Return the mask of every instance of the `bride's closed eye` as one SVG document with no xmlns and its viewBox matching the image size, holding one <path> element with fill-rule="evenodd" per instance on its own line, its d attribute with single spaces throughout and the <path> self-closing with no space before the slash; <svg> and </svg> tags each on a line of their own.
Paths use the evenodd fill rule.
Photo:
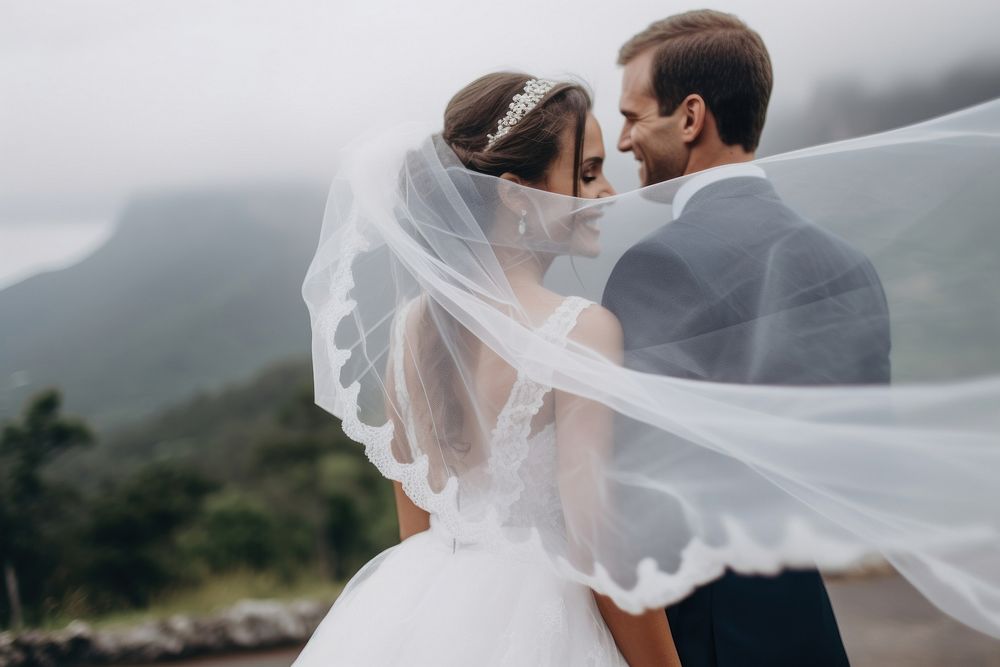
<svg viewBox="0 0 1000 667">
<path fill-rule="evenodd" d="M 597 157 L 586 159 L 581 168 L 581 180 L 585 185 L 594 181 L 601 175 L 603 162 L 603 158 Z"/>
</svg>

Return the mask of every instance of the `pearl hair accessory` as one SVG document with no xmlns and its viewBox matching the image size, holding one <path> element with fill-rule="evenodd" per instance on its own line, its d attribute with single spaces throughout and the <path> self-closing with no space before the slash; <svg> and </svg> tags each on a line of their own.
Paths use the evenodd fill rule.
<svg viewBox="0 0 1000 667">
<path fill-rule="evenodd" d="M 533 109 L 556 84 L 552 81 L 541 79 L 531 79 L 526 82 L 522 93 L 515 94 L 506 115 L 498 121 L 496 134 L 487 134 L 488 143 L 486 149 L 491 148 L 495 142 L 504 136 Z"/>
</svg>

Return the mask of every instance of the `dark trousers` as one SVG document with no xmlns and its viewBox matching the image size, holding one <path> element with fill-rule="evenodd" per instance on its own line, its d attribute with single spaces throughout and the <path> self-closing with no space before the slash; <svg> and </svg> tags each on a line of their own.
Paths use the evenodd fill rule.
<svg viewBox="0 0 1000 667">
<path fill-rule="evenodd" d="M 825 586 L 818 572 L 810 570 L 784 572 L 777 576 L 744 576 L 729 572 L 719 579 L 696 590 L 692 595 L 667 609 L 671 630 L 683 667 L 845 667 L 849 664 Z"/>
</svg>

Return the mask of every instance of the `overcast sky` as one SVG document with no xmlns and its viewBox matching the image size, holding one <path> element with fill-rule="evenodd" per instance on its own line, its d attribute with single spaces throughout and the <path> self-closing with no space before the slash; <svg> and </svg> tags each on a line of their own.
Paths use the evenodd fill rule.
<svg viewBox="0 0 1000 667">
<path fill-rule="evenodd" d="M 678 2 L 546 2 L 539 0 L 474 3 L 467 0 L 401 2 L 316 0 L 0 0 L 0 223 L 10 223 L 27 211 L 68 202 L 69 210 L 51 214 L 69 218 L 84 199 L 119 202 L 136 188 L 269 179 L 307 179 L 320 183 L 332 177 L 338 145 L 358 131 L 404 119 L 437 121 L 449 96 L 474 77 L 497 68 L 516 68 L 546 76 L 579 75 L 592 85 L 607 140 L 616 136 L 619 73 L 613 62 L 620 44 L 652 21 L 697 6 Z M 738 14 L 763 35 L 775 63 L 776 84 L 771 111 L 803 107 L 816 83 L 833 78 L 857 78 L 873 88 L 939 75 L 959 63 L 988 58 L 999 63 L 1000 2 L 993 0 L 914 1 L 870 0 L 773 2 L 732 0 L 708 5 Z"/>
</svg>

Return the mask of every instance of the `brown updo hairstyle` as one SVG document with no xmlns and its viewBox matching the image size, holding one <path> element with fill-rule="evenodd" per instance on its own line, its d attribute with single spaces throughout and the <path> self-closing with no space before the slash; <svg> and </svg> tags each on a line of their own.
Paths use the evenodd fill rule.
<svg viewBox="0 0 1000 667">
<path fill-rule="evenodd" d="M 559 82 L 506 134 L 489 147 L 487 135 L 497 132 L 497 124 L 506 114 L 515 95 L 522 93 L 526 82 L 535 77 L 518 72 L 499 72 L 485 75 L 474 81 L 458 92 L 449 102 L 445 110 L 442 137 L 451 147 L 465 167 L 473 171 L 498 177 L 505 173 L 515 174 L 529 184 L 541 184 L 547 171 L 562 149 L 561 138 L 567 127 L 573 126 L 574 174 L 574 196 L 578 194 L 586 116 L 592 105 L 590 94 L 580 84 Z"/>
<path fill-rule="evenodd" d="M 509 173 L 518 176 L 528 185 L 539 185 L 544 181 L 547 171 L 563 149 L 562 137 L 568 127 L 572 127 L 574 159 L 574 195 L 578 195 L 585 123 L 592 104 L 590 95 L 580 84 L 559 82 L 506 134 L 488 147 L 488 134 L 496 133 L 498 121 L 505 116 L 515 95 L 522 93 L 527 81 L 536 77 L 524 73 L 500 72 L 483 76 L 463 88 L 450 100 L 446 108 L 441 136 L 468 170 L 496 177 Z M 417 339 L 412 347 L 425 396 L 434 396 L 435 400 L 414 400 L 412 409 L 423 417 L 425 423 L 434 425 L 434 433 L 416 433 L 417 437 L 438 437 L 450 446 L 440 450 L 441 460 L 431 460 L 432 478 L 443 474 L 472 446 L 463 438 L 466 413 L 453 390 L 462 383 L 455 355 L 466 355 L 471 351 L 470 342 L 474 337 L 434 298 L 423 299 Z M 433 248 L 416 233 L 415 238 L 432 254 Z M 479 224 L 492 226 L 493 220 L 482 219 Z M 397 451 L 397 455 L 407 459 L 408 453 Z"/>
</svg>

